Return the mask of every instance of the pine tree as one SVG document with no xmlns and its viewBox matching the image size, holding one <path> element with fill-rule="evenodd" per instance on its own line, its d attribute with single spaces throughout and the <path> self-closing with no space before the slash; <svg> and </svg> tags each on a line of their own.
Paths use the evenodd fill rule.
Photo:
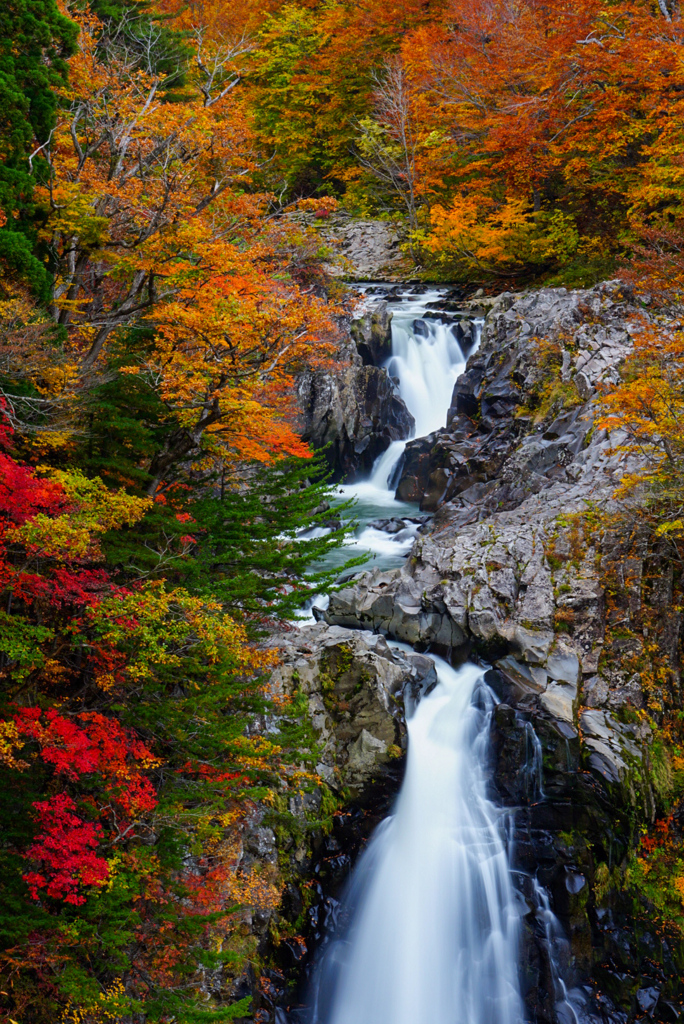
<svg viewBox="0 0 684 1024">
<path fill-rule="evenodd" d="M 35 292 L 43 297 L 47 295 L 48 275 L 44 266 L 34 253 L 32 193 L 36 175 L 46 168 L 35 150 L 47 143 L 55 122 L 56 98 L 54 90 L 66 80 L 66 57 L 73 52 L 77 31 L 76 26 L 60 13 L 54 0 L 7 0 L 0 7 L 0 212 L 0 261 L 12 272 L 30 283 Z"/>
<path fill-rule="evenodd" d="M 218 597 L 234 614 L 239 611 L 246 617 L 292 618 L 313 593 L 329 591 L 341 573 L 363 562 L 365 557 L 350 558 L 343 566 L 326 564 L 326 556 L 343 545 L 356 524 L 349 518 L 352 502 L 346 502 L 331 508 L 332 489 L 325 474 L 324 453 L 319 453 L 312 459 L 293 459 L 279 461 L 270 466 L 253 467 L 243 487 L 235 483 L 224 488 L 221 494 L 194 502 L 189 507 L 196 522 L 191 528 L 200 538 L 200 550 L 191 563 L 189 588 Z"/>
</svg>

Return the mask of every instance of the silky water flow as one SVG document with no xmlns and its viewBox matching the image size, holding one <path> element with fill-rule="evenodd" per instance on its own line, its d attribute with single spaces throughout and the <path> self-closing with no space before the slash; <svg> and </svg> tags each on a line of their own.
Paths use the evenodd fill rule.
<svg viewBox="0 0 684 1024">
<path fill-rule="evenodd" d="M 490 724 L 494 701 L 480 668 L 470 664 L 456 670 L 436 657 L 439 684 L 421 700 L 408 723 L 409 742 L 406 774 L 393 814 L 379 827 L 355 869 L 342 908 L 340 930 L 327 945 L 315 974 L 310 1005 L 311 1024 L 516 1024 L 523 1019 L 518 980 L 517 956 L 519 913 L 504 842 L 502 813 L 487 796 L 487 770 Z"/>
<path fill-rule="evenodd" d="M 440 292 L 434 291 L 418 297 L 410 295 L 387 303 L 392 315 L 391 333 L 392 339 L 391 355 L 386 364 L 387 373 L 397 382 L 398 391 L 415 420 L 414 437 L 423 437 L 445 426 L 456 379 L 465 370 L 467 357 L 460 345 L 454 330 L 454 324 L 436 319 L 422 319 L 430 303 L 440 297 Z M 388 568 L 399 565 L 412 546 L 418 529 L 418 524 L 392 536 L 366 524 L 378 518 L 415 515 L 417 508 L 396 501 L 394 497 L 407 440 L 391 442 L 388 449 L 375 461 L 369 480 L 343 486 L 340 490 L 342 497 L 357 499 L 356 512 L 361 526 L 351 544 L 358 549 L 371 552 L 375 567 Z M 479 343 L 481 321 L 474 322 L 474 350 Z"/>
<path fill-rule="evenodd" d="M 469 664 L 457 670 L 435 656 L 439 684 L 415 706 L 406 706 L 409 741 L 406 774 L 393 814 L 380 825 L 355 869 L 337 918 L 337 929 L 322 951 L 313 977 L 306 1016 L 310 1024 L 518 1024 L 525 1019 L 518 980 L 518 936 L 522 898 L 513 888 L 504 832 L 510 816 L 488 798 L 488 760 L 491 717 L 495 702 L 479 667 Z M 407 295 L 388 304 L 392 312 L 392 354 L 386 366 L 416 422 L 415 436 L 421 437 L 445 426 L 455 381 L 467 364 L 451 324 L 420 318 L 439 293 L 418 297 Z M 341 488 L 344 497 L 355 497 L 361 528 L 354 544 L 381 560 L 384 567 L 400 564 L 414 542 L 417 528 L 390 535 L 365 524 L 382 515 L 404 516 L 412 510 L 393 499 L 406 441 L 396 441 L 376 462 L 369 480 Z M 563 935 L 545 892 L 535 881 L 537 916 L 546 935 L 553 975 L 557 1018 L 563 1024 L 577 1024 L 574 993 L 567 993 L 554 953 Z M 530 799 L 543 798 L 540 743 L 531 725 L 527 727 Z M 474 351 L 478 345 L 481 324 L 475 324 Z"/>
<path fill-rule="evenodd" d="M 415 420 L 414 437 L 423 437 L 446 426 L 447 413 L 450 406 L 455 382 L 466 366 L 466 358 L 453 331 L 453 325 L 438 321 L 421 319 L 426 299 L 422 299 L 420 305 L 405 303 L 394 309 L 391 328 L 392 338 L 392 354 L 386 365 L 388 374 L 399 381 L 398 387 L 399 393 Z M 391 489 L 392 478 L 406 446 L 406 441 L 396 441 L 376 460 L 369 484 L 380 490 Z M 481 325 L 478 321 L 475 326 L 478 343 Z"/>
</svg>

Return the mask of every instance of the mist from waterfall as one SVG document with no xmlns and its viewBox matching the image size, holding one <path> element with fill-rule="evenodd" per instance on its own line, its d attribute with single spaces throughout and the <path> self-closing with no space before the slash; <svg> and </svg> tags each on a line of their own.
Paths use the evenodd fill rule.
<svg viewBox="0 0 684 1024">
<path fill-rule="evenodd" d="M 471 664 L 456 670 L 436 657 L 439 683 L 420 703 L 408 724 L 409 746 L 405 778 L 394 813 L 378 830 L 356 868 L 342 909 L 343 931 L 329 943 L 312 988 L 311 1024 L 517 1024 L 523 1017 L 517 977 L 518 911 L 504 842 L 502 812 L 488 798 L 486 763 L 494 698 L 484 682 L 482 670 Z"/>
</svg>

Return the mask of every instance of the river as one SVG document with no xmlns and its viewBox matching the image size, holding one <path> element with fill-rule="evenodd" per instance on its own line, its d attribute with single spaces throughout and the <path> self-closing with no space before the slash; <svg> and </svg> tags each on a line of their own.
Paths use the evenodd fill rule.
<svg viewBox="0 0 684 1024">
<path fill-rule="evenodd" d="M 439 684 L 422 699 L 410 720 L 407 768 L 394 813 L 380 826 L 354 871 L 339 919 L 343 922 L 319 962 L 310 996 L 310 1019 L 313 1024 L 514 1024 L 523 1018 L 517 972 L 518 912 L 503 832 L 503 814 L 488 797 L 486 764 L 493 699 L 479 667 L 469 664 L 457 670 L 436 657 Z M 465 368 L 467 355 L 460 346 L 451 319 L 424 316 L 444 298 L 441 290 L 415 296 L 409 289 L 400 296 L 393 295 L 388 306 L 392 315 L 392 353 L 386 367 L 416 422 L 415 436 L 421 437 L 445 426 L 455 381 Z M 394 492 L 406 441 L 396 441 L 376 462 L 369 480 L 340 487 L 340 499 L 355 498 L 359 525 L 352 547 L 370 553 L 373 567 L 391 568 L 401 564 L 413 544 L 419 525 L 415 507 L 395 501 Z M 369 525 L 379 518 L 409 519 L 404 528 L 393 534 Z"/>
</svg>

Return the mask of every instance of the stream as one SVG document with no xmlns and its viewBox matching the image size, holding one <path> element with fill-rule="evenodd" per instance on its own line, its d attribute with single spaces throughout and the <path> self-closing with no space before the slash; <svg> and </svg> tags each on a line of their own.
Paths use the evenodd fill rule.
<svg viewBox="0 0 684 1024">
<path fill-rule="evenodd" d="M 392 353 L 385 366 L 415 421 L 414 437 L 422 437 L 445 426 L 455 382 L 465 369 L 467 358 L 478 347 L 482 321 L 474 320 L 474 343 L 464 352 L 453 330 L 456 319 L 451 312 L 442 317 L 429 306 L 440 306 L 448 289 L 433 289 L 417 296 L 409 285 L 401 292 L 384 293 L 378 286 L 360 286 L 361 294 L 372 291 L 372 298 L 385 298 L 391 315 Z M 420 528 L 427 516 L 419 514 L 416 505 L 397 501 L 394 494 L 408 440 L 394 441 L 376 461 L 369 479 L 340 486 L 337 491 L 340 504 L 354 498 L 354 517 L 358 523 L 355 533 L 344 546 L 330 552 L 322 563 L 326 568 L 338 566 L 342 568 L 351 555 L 366 554 L 369 560 L 362 570 L 395 568 L 401 565 L 409 553 Z M 307 606 L 302 623 L 314 621 L 311 612 L 312 603 L 323 610 L 327 599 L 314 598 Z M 395 533 L 374 526 L 379 520 L 395 519 Z"/>
<path fill-rule="evenodd" d="M 518 912 L 501 825 L 501 813 L 488 797 L 486 765 L 493 697 L 483 680 L 483 670 L 470 664 L 456 670 L 436 657 L 439 684 L 420 703 L 408 723 L 409 749 L 405 777 L 394 812 L 379 828 L 356 867 L 343 907 L 341 933 L 327 946 L 314 987 L 311 1024 L 511 1024 L 523 1019 L 517 974 Z"/>
<path fill-rule="evenodd" d="M 469 663 L 457 669 L 432 654 L 437 670 L 438 684 L 406 713 L 409 742 L 405 776 L 392 814 L 379 826 L 352 873 L 332 932 L 323 944 L 311 981 L 306 1018 L 308 1024 L 519 1024 L 525 1017 L 517 967 L 521 918 L 529 909 L 513 879 L 507 831 L 512 813 L 491 800 L 489 760 L 491 716 L 497 700 L 484 680 L 484 669 Z M 445 426 L 455 381 L 479 343 L 481 324 L 476 323 L 469 351 L 463 351 L 453 330 L 454 317 L 425 314 L 443 300 L 444 292 L 436 290 L 417 296 L 409 288 L 403 293 L 389 295 L 392 318 L 392 353 L 386 367 L 416 422 L 415 436 L 423 436 Z M 377 459 L 369 480 L 340 487 L 340 500 L 356 498 L 355 515 L 359 522 L 351 550 L 369 552 L 371 560 L 365 568 L 400 566 L 410 550 L 422 523 L 414 508 L 393 498 L 407 441 L 396 441 Z M 553 961 L 552 936 L 561 932 L 544 890 L 534 882 L 535 906 L 540 929 L 546 929 L 555 991 L 556 1018 L 564 1024 L 576 1024 L 578 1018 Z M 531 767 L 542 799 L 540 743 L 530 725 Z M 406 520 L 393 534 L 372 524 L 379 519 Z"/>
<path fill-rule="evenodd" d="M 439 306 L 447 289 L 434 289 L 417 296 L 408 288 L 399 295 L 387 295 L 388 310 L 392 315 L 392 354 L 385 365 L 389 375 L 398 381 L 397 390 L 416 421 L 413 437 L 422 437 L 445 426 L 455 382 L 465 369 L 467 358 L 478 345 L 481 322 L 477 320 L 474 346 L 464 353 L 453 330 L 455 319 L 450 313 L 438 319 L 429 306 Z M 360 523 L 355 536 L 340 558 L 348 556 L 350 546 L 355 553 L 370 553 L 368 568 L 390 569 L 400 565 L 410 550 L 421 524 L 420 520 L 408 523 L 404 529 L 392 534 L 369 525 L 380 519 L 417 519 L 417 506 L 397 501 L 394 495 L 407 441 L 394 441 L 376 461 L 369 480 L 339 487 L 341 500 L 356 499 L 355 514 Z"/>
</svg>

